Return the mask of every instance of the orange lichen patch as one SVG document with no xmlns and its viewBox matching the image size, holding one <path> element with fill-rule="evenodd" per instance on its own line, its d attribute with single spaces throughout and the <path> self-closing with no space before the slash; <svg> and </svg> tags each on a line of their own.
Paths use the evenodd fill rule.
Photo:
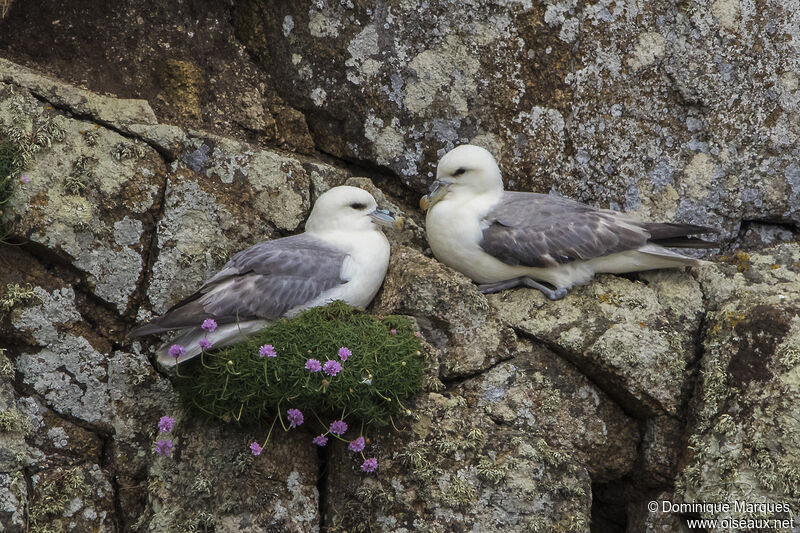
<svg viewBox="0 0 800 533">
<path fill-rule="evenodd" d="M 728 321 L 731 325 L 735 326 L 747 317 L 744 313 L 738 313 L 730 311 L 726 313 L 724 320 Z"/>
<path fill-rule="evenodd" d="M 720 259 L 736 266 L 738 272 L 742 273 L 748 271 L 750 267 L 750 255 L 744 252 L 738 251 L 731 256 L 721 256 Z"/>
<path fill-rule="evenodd" d="M 603 293 L 596 296 L 601 302 L 619 307 L 622 305 L 622 301 L 619 295 L 612 293 Z"/>
<path fill-rule="evenodd" d="M 734 328 L 742 321 L 746 319 L 746 314 L 738 312 L 731 311 L 727 311 L 724 315 L 710 330 L 714 333 L 720 332 L 719 331 L 724 328 Z"/>
<path fill-rule="evenodd" d="M 777 269 L 781 268 L 781 265 L 775 264 L 770 267 L 770 268 L 774 270 Z"/>
</svg>

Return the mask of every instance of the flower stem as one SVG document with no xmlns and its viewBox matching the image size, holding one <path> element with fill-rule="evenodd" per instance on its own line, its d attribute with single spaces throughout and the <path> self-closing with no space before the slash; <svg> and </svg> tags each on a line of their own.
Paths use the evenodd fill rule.
<svg viewBox="0 0 800 533">
<path fill-rule="evenodd" d="M 278 404 L 278 407 L 277 416 L 284 430 L 284 431 L 288 431 L 288 429 L 284 423 L 281 416 L 280 409 L 280 404 L 282 400 L 283 399 L 281 399 Z"/>
<path fill-rule="evenodd" d="M 274 419 L 271 425 L 266 439 L 262 448 L 264 448 L 266 447 L 271 435 L 273 429 L 275 424 L 275 419 Z"/>
</svg>

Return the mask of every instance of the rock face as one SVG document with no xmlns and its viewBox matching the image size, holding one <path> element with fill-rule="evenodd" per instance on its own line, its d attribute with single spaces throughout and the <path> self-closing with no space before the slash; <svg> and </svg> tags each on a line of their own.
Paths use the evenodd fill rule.
<svg viewBox="0 0 800 533">
<path fill-rule="evenodd" d="M 690 518 L 788 518 L 791 512 L 763 512 L 765 502 L 800 509 L 800 456 L 797 446 L 800 354 L 800 184 L 798 176 L 798 5 L 786 1 L 754 5 L 733 0 L 671 4 L 500 1 L 266 2 L 259 0 L 208 5 L 127 0 L 113 9 L 75 0 L 60 5 L 16 1 L 0 20 L 0 57 L 0 92 L 0 144 L 11 142 L 25 153 L 26 165 L 0 215 L 0 291 L 0 531 L 443 531 L 598 532 L 684 531 Z M 335 439 L 319 450 L 305 431 L 273 434 L 264 453 L 254 458 L 248 443 L 263 440 L 268 429 L 204 423 L 180 412 L 170 381 L 154 367 L 150 342 L 131 341 L 125 334 L 135 324 L 172 306 L 246 245 L 299 232 L 315 199 L 328 188 L 345 183 L 368 189 L 383 206 L 408 216 L 406 230 L 388 233 L 393 249 L 389 271 L 371 312 L 409 314 L 419 326 L 431 361 L 424 387 L 392 429 L 368 430 L 368 453 L 379 460 L 376 474 L 361 472 L 362 458 Z M 556 303 L 527 288 L 484 297 L 468 279 L 430 258 L 417 201 L 443 151 L 463 142 L 478 143 L 496 153 L 509 188 L 557 193 L 650 218 L 716 225 L 723 230 L 724 252 L 699 268 L 597 278 Z M 649 511 L 652 503 L 741 502 L 737 511 Z M 177 418 L 174 430 L 160 434 L 156 423 L 165 414 Z M 156 441 L 171 441 L 170 455 L 156 454 Z"/>
<path fill-rule="evenodd" d="M 470 142 L 484 146 L 497 155 L 511 189 L 549 191 L 651 217 L 723 226 L 728 236 L 736 233 L 742 219 L 798 222 L 800 193 L 796 160 L 798 145 L 798 7 L 792 2 L 771 2 L 757 8 L 734 1 L 661 5 L 634 2 L 585 4 L 565 1 L 528 2 L 432 0 L 422 3 L 403 0 L 311 5 L 302 3 L 252 0 L 237 4 L 234 23 L 243 41 L 264 68 L 275 75 L 276 88 L 295 106 L 308 112 L 309 125 L 320 148 L 341 157 L 371 161 L 388 167 L 419 192 L 429 181 L 439 156 L 458 143 Z"/>
<path fill-rule="evenodd" d="M 800 423 L 796 418 L 796 401 L 799 389 L 797 364 L 800 360 L 800 252 L 796 246 L 782 245 L 772 249 L 768 255 L 747 257 L 735 265 L 726 265 L 726 269 L 706 268 L 700 271 L 700 280 L 717 298 L 706 319 L 701 372 L 693 402 L 689 438 L 692 453 L 678 480 L 678 497 L 685 501 L 735 500 L 753 504 L 764 502 L 789 503 L 795 508 L 800 500 L 800 458 L 792 435 Z M 756 509 L 736 511 L 735 516 L 751 519 L 771 514 Z M 719 513 L 707 513 L 720 519 Z"/>
</svg>

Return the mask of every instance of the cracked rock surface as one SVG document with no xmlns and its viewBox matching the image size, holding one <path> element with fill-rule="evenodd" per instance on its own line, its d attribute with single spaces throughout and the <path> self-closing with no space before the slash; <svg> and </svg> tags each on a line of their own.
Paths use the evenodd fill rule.
<svg viewBox="0 0 800 533">
<path fill-rule="evenodd" d="M 799 7 L 781 0 L 757 5 L 732 0 L 700 3 L 469 1 L 170 3 L 126 0 L 113 7 L 72 0 L 59 7 L 33 0 L 15 3 L 0 24 L 0 143 L 13 135 L 34 149 L 25 177 L 0 213 L 8 244 L 0 244 L 0 531 L 298 531 L 361 531 L 680 532 L 689 518 L 763 518 L 756 507 L 733 514 L 648 512 L 648 501 L 786 503 L 800 514 L 800 454 L 796 445 L 800 391 L 800 282 L 797 55 Z M 344 183 L 365 188 L 385 207 L 409 217 L 405 230 L 387 232 L 393 251 L 386 280 L 369 311 L 409 315 L 418 323 L 431 362 L 423 388 L 392 426 L 365 435 L 380 465 L 374 475 L 360 472 L 361 457 L 336 440 L 318 450 L 305 430 L 276 435 L 258 458 L 247 447 L 268 429 L 206 423 L 181 413 L 171 382 L 153 366 L 152 341 L 132 341 L 124 335 L 133 325 L 174 305 L 238 251 L 257 242 L 300 232 L 312 204 L 323 191 Z M 597 278 L 553 303 L 529 288 L 482 296 L 472 282 L 430 257 L 417 202 L 442 151 L 462 142 L 479 143 L 496 153 L 509 188 L 557 193 L 653 219 L 711 224 L 722 228 L 723 250 L 698 268 Z M 157 422 L 165 414 L 176 418 L 171 456 L 156 455 Z"/>
</svg>

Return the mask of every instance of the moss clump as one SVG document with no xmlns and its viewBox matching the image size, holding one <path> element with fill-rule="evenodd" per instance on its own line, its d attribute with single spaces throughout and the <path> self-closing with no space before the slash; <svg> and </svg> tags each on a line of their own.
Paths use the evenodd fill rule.
<svg viewBox="0 0 800 533">
<path fill-rule="evenodd" d="M 4 378 L 9 379 L 13 378 L 15 372 L 15 368 L 13 363 L 6 354 L 6 349 L 0 347 L 0 377 Z"/>
<path fill-rule="evenodd" d="M 202 356 L 180 367 L 175 385 L 184 402 L 192 409 L 213 418 L 249 425 L 286 414 L 287 409 L 309 410 L 316 413 L 355 418 L 366 424 L 380 426 L 387 424 L 393 415 L 404 409 L 402 401 L 421 389 L 423 373 L 427 364 L 421 352 L 421 344 L 409 319 L 397 315 L 378 319 L 340 302 L 335 302 L 325 307 L 310 309 L 291 319 L 281 319 L 247 341 Z M 305 368 L 307 360 L 314 358 L 324 365 L 328 360 L 341 362 L 342 370 L 334 377 L 322 372 L 313 373 Z M 259 347 L 272 344 L 278 357 L 259 357 Z M 341 347 L 346 347 L 353 353 L 345 362 L 338 355 Z"/>
<path fill-rule="evenodd" d="M 0 298 L 0 317 L 11 310 L 15 305 L 28 302 L 35 299 L 40 299 L 30 284 L 24 287 L 18 284 L 7 284 L 5 293 Z"/>
<path fill-rule="evenodd" d="M 7 203 L 13 192 L 13 181 L 19 170 L 19 160 L 17 151 L 11 143 L 5 142 L 0 142 L 0 207 Z"/>
<path fill-rule="evenodd" d="M 28 423 L 24 416 L 14 407 L 8 409 L 0 410 L 0 433 L 27 433 L 28 429 Z"/>
<path fill-rule="evenodd" d="M 29 530 L 33 532 L 62 531 L 66 529 L 62 517 L 70 502 L 77 497 L 85 496 L 89 489 L 84 479 L 84 475 L 81 467 L 75 467 L 65 470 L 58 470 L 38 487 L 29 505 Z"/>
</svg>

